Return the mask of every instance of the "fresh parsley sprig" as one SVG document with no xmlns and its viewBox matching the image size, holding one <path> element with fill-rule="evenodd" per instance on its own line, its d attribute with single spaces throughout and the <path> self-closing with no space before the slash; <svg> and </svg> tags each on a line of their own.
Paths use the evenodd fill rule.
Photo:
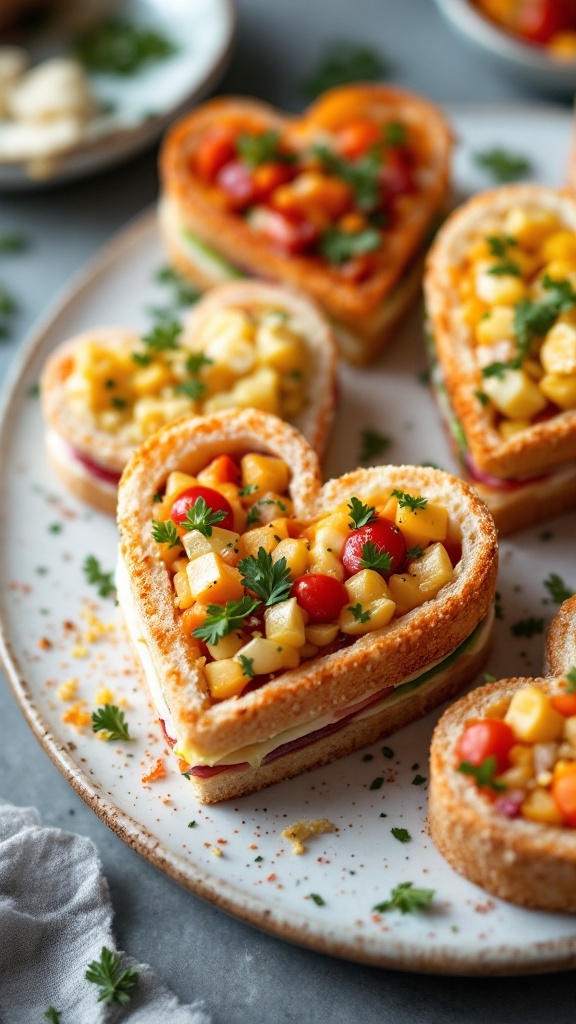
<svg viewBox="0 0 576 1024">
<path fill-rule="evenodd" d="M 518 244 L 517 240 L 511 236 L 501 235 L 491 235 L 486 237 L 485 241 L 487 243 L 490 254 L 498 258 L 505 258 L 508 254 L 508 248 L 517 246 Z"/>
<path fill-rule="evenodd" d="M 363 624 L 369 621 L 371 617 L 370 611 L 364 611 L 361 604 L 358 603 L 354 606 L 348 606 L 348 610 L 350 611 L 356 622 Z"/>
<path fill-rule="evenodd" d="M 212 536 L 212 527 L 216 525 L 226 518 L 227 513 L 222 510 L 212 510 L 208 505 L 203 497 L 199 496 L 188 510 L 182 525 L 188 531 L 196 530 L 206 537 Z"/>
<path fill-rule="evenodd" d="M 502 276 L 507 275 L 521 277 L 522 273 L 520 266 L 517 262 L 509 258 L 507 258 L 489 268 L 487 272 L 492 275 L 497 276 Z"/>
<path fill-rule="evenodd" d="M 124 711 L 112 704 L 105 704 L 92 713 L 92 728 L 94 732 L 104 731 L 108 733 L 108 741 L 128 741 L 132 738 L 129 733 L 129 726 L 125 719 Z"/>
<path fill-rule="evenodd" d="M 107 572 L 103 572 L 97 557 L 90 555 L 86 557 L 82 568 L 88 583 L 96 586 L 100 597 L 105 598 L 115 593 L 116 588 L 113 579 L 114 575 L 113 571 Z"/>
<path fill-rule="evenodd" d="M 383 162 L 383 155 L 373 150 L 358 160 L 350 161 L 339 156 L 322 143 L 313 147 L 313 155 L 318 158 L 327 170 L 338 177 L 349 185 L 353 191 L 356 203 L 365 212 L 370 213 L 378 208 L 380 201 L 380 182 L 379 177 Z"/>
<path fill-rule="evenodd" d="M 361 442 L 359 462 L 363 464 L 369 462 L 383 454 L 389 448 L 392 443 L 392 439 L 370 428 L 365 428 L 361 434 Z"/>
<path fill-rule="evenodd" d="M 293 163 L 296 159 L 296 154 L 282 148 L 280 132 L 275 129 L 260 133 L 241 133 L 236 140 L 236 150 L 241 159 L 250 167 L 255 168 L 264 163 L 273 162 Z"/>
<path fill-rule="evenodd" d="M 202 624 L 191 631 L 193 636 L 211 645 L 216 645 L 220 639 L 241 628 L 245 619 L 255 611 L 260 602 L 245 594 L 239 601 L 228 601 L 225 605 L 207 605 L 207 616 Z"/>
<path fill-rule="evenodd" d="M 387 64 L 377 52 L 366 46 L 359 46 L 354 43 L 341 42 L 330 45 L 316 71 L 301 83 L 301 91 L 306 98 L 312 99 L 328 89 L 350 82 L 378 80 L 384 77 L 388 70 Z"/>
<path fill-rule="evenodd" d="M 366 525 L 376 518 L 376 512 L 375 507 L 364 504 L 357 497 L 352 496 L 348 504 L 348 508 L 351 521 L 349 525 L 349 529 L 358 529 Z"/>
<path fill-rule="evenodd" d="M 160 269 L 156 275 L 156 279 L 159 283 L 167 285 L 171 289 L 174 302 L 177 306 L 186 307 L 190 306 L 196 303 L 200 297 L 201 292 L 196 288 L 190 284 L 176 271 L 171 267 L 167 266 Z"/>
<path fill-rule="evenodd" d="M 369 541 L 362 545 L 360 564 L 363 569 L 372 569 L 381 572 L 389 572 L 392 566 L 393 558 L 385 549 L 381 548 L 373 541 Z"/>
<path fill-rule="evenodd" d="M 292 584 L 290 577 L 290 570 L 284 557 L 279 558 L 276 562 L 272 562 L 272 555 L 260 546 L 256 556 L 250 555 L 240 561 L 238 567 L 241 574 L 243 585 L 250 591 L 255 594 L 269 607 L 288 598 Z"/>
<path fill-rule="evenodd" d="M 496 756 L 489 756 L 483 760 L 479 766 L 463 760 L 458 766 L 456 770 L 474 778 L 479 788 L 490 788 L 497 792 L 502 792 L 506 790 L 505 784 L 496 781 L 495 777 L 498 772 L 498 766 Z"/>
<path fill-rule="evenodd" d="M 552 572 L 544 582 L 544 586 L 548 591 L 553 602 L 558 604 L 562 604 L 566 600 L 573 596 L 573 591 L 567 587 L 563 579 L 557 574 Z"/>
<path fill-rule="evenodd" d="M 98 1001 L 113 1004 L 125 1005 L 132 999 L 130 994 L 139 979 L 139 973 L 135 968 L 129 967 L 122 970 L 121 965 L 122 951 L 114 952 L 103 946 L 100 959 L 90 963 L 85 975 L 86 980 L 98 986 L 100 990 Z"/>
<path fill-rule="evenodd" d="M 491 174 L 494 179 L 500 182 L 507 182 L 516 180 L 529 174 L 532 170 L 532 166 L 529 160 L 524 156 L 507 151 L 500 147 L 495 148 L 474 154 L 473 159 L 478 166 Z"/>
<path fill-rule="evenodd" d="M 142 340 L 149 350 L 154 353 L 170 350 L 177 350 L 180 346 L 178 338 L 182 331 L 182 326 L 176 319 L 167 319 L 156 323 L 148 334 L 142 336 Z"/>
<path fill-rule="evenodd" d="M 46 1021 L 50 1024 L 61 1024 L 61 1011 L 57 1011 L 53 1006 L 49 1006 L 44 1012 L 43 1016 Z"/>
<path fill-rule="evenodd" d="M 428 502 L 427 497 L 419 496 L 415 497 L 408 493 L 395 489 L 394 489 L 391 494 L 398 499 L 398 504 L 400 508 L 408 508 L 413 511 L 417 509 L 425 509 Z"/>
<path fill-rule="evenodd" d="M 199 380 L 195 379 L 182 382 L 176 385 L 174 390 L 176 394 L 184 395 L 194 401 L 198 400 L 203 396 L 206 391 L 206 384 Z"/>
<path fill-rule="evenodd" d="M 152 519 L 152 533 L 153 539 L 159 543 L 166 543 L 170 547 L 175 547 L 181 543 L 175 523 L 171 520 L 164 521 Z"/>
<path fill-rule="evenodd" d="M 421 557 L 424 553 L 423 549 L 420 545 L 416 545 L 406 551 L 406 559 L 417 559 Z"/>
<path fill-rule="evenodd" d="M 392 889 L 390 899 L 376 905 L 372 910 L 381 913 L 394 909 L 398 910 L 403 914 L 410 913 L 428 907 L 435 895 L 435 890 L 414 887 L 412 882 L 399 883 L 401 884 Z"/>
<path fill-rule="evenodd" d="M 110 16 L 92 25 L 74 41 L 74 52 L 76 57 L 89 71 L 109 75 L 130 76 L 138 72 L 145 66 L 166 59 L 176 53 L 179 48 L 170 39 L 150 27 L 135 24 L 127 18 Z"/>
<path fill-rule="evenodd" d="M 355 232 L 347 232 L 336 226 L 331 226 L 323 233 L 318 247 L 321 254 L 329 263 L 341 264 L 357 256 L 377 250 L 382 242 L 382 236 L 378 229 L 370 226 Z"/>
</svg>

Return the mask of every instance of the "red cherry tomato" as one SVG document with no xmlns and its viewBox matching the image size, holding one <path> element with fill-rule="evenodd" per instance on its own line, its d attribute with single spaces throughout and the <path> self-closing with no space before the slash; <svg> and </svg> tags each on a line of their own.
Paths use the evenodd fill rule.
<svg viewBox="0 0 576 1024">
<path fill-rule="evenodd" d="M 194 158 L 195 170 L 199 177 L 208 182 L 213 182 L 223 166 L 235 158 L 236 153 L 234 136 L 230 130 L 222 127 L 216 127 L 208 132 L 201 140 Z"/>
<path fill-rule="evenodd" d="M 399 571 L 402 567 L 406 559 L 406 544 L 403 536 L 399 529 L 387 519 L 377 518 L 364 526 L 351 531 L 345 542 L 342 554 L 342 561 L 349 576 L 369 567 L 362 564 L 364 546 L 369 543 L 375 544 L 379 552 L 384 552 L 391 556 L 390 568 L 386 571 L 380 570 L 386 577 Z"/>
<path fill-rule="evenodd" d="M 500 719 L 486 719 L 470 723 L 465 729 L 459 741 L 457 748 L 458 758 L 475 766 L 481 765 L 488 757 L 496 757 L 498 774 L 504 771 L 509 767 L 509 751 L 517 742 L 513 731 L 509 725 Z"/>
<path fill-rule="evenodd" d="M 260 207 L 255 222 L 257 229 L 267 236 L 274 245 L 285 252 L 292 254 L 302 253 L 311 248 L 319 240 L 319 230 L 312 222 L 304 218 L 288 217 L 282 213 L 270 207 Z"/>
<path fill-rule="evenodd" d="M 339 152 L 345 157 L 352 160 L 362 157 L 375 145 L 383 141 L 382 127 L 374 122 L 366 119 L 358 119 L 349 122 L 337 132 L 336 145 Z"/>
<path fill-rule="evenodd" d="M 318 573 L 308 573 L 297 579 L 292 586 L 291 593 L 296 599 L 299 606 L 309 614 L 311 623 L 327 623 L 337 620 L 343 607 L 350 602 L 345 586 L 334 577 Z"/>
<path fill-rule="evenodd" d="M 222 511 L 226 513 L 225 517 L 216 525 L 221 528 L 233 530 L 234 524 L 233 512 L 231 506 L 225 497 L 219 492 L 211 488 L 199 485 L 187 489 L 181 492 L 174 502 L 171 509 L 171 518 L 177 525 L 181 525 L 186 518 L 189 509 L 193 507 L 198 498 L 203 498 L 209 508 L 213 511 Z"/>
<path fill-rule="evenodd" d="M 413 172 L 406 159 L 403 155 L 403 151 L 399 147 L 390 149 L 386 156 L 386 161 L 379 175 L 380 181 L 385 202 L 395 199 L 402 195 L 412 192 L 416 186 Z"/>
<path fill-rule="evenodd" d="M 574 28 L 574 16 L 570 14 L 569 5 L 563 0 L 526 0 L 520 6 L 516 24 L 516 31 L 526 39 L 532 42 L 544 44 L 550 41 L 557 33 Z"/>
<path fill-rule="evenodd" d="M 256 196 L 252 170 L 240 160 L 234 159 L 224 164 L 216 176 L 216 183 L 225 193 L 231 208 L 241 212 L 254 203 Z"/>
</svg>

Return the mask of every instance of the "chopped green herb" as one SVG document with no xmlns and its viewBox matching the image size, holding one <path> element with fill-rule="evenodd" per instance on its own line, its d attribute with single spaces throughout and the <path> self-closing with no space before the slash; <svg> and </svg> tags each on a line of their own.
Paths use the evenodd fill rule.
<svg viewBox="0 0 576 1024">
<path fill-rule="evenodd" d="M 404 914 L 412 912 L 427 907 L 431 902 L 435 894 L 434 890 L 422 888 L 415 888 L 412 882 L 398 884 L 391 892 L 391 896 L 389 900 L 376 905 L 373 910 L 379 913 L 382 913 L 392 909 L 397 909 Z"/>
<path fill-rule="evenodd" d="M 254 504 L 247 512 L 246 523 L 246 528 L 260 523 L 261 519 L 261 511 L 258 504 Z"/>
<path fill-rule="evenodd" d="M 490 788 L 497 792 L 501 792 L 506 790 L 506 786 L 502 783 L 496 781 L 495 777 L 498 773 L 498 764 L 495 756 L 489 756 L 479 765 L 474 765 L 467 761 L 463 761 L 457 766 L 457 771 L 470 776 L 474 778 L 479 788 L 485 787 Z"/>
<path fill-rule="evenodd" d="M 290 570 L 284 557 L 279 558 L 276 562 L 272 562 L 272 556 L 261 546 L 256 556 L 251 555 L 241 560 L 238 565 L 243 585 L 249 590 L 254 593 L 269 607 L 288 598 L 292 583 L 290 576 Z"/>
<path fill-rule="evenodd" d="M 544 619 L 538 619 L 534 617 L 529 617 L 513 624 L 510 628 L 513 635 L 519 637 L 531 638 L 535 635 L 543 633 L 544 627 Z"/>
<path fill-rule="evenodd" d="M 485 672 L 483 676 L 485 683 L 491 683 L 496 681 L 496 677 L 493 675 L 489 673 Z"/>
<path fill-rule="evenodd" d="M 401 509 L 406 507 L 412 510 L 420 509 L 424 509 L 428 502 L 428 498 L 421 496 L 415 497 L 407 493 L 395 489 L 391 492 L 398 500 L 398 504 Z"/>
<path fill-rule="evenodd" d="M 424 551 L 420 545 L 417 545 L 407 550 L 406 555 L 406 559 L 416 559 L 422 557 Z"/>
<path fill-rule="evenodd" d="M 492 255 L 498 258 L 503 258 L 507 256 L 507 251 L 509 247 L 517 246 L 517 241 L 513 237 L 502 235 L 495 235 L 491 236 L 487 236 L 486 239 L 491 256 Z"/>
<path fill-rule="evenodd" d="M 566 692 L 569 693 L 576 693 L 576 666 L 574 666 L 566 673 L 565 677 L 567 681 Z"/>
<path fill-rule="evenodd" d="M 152 535 L 154 540 L 159 543 L 166 543 L 171 547 L 175 547 L 181 543 L 175 523 L 171 520 L 163 521 L 152 519 Z"/>
<path fill-rule="evenodd" d="M 361 431 L 361 446 L 359 460 L 362 464 L 369 462 L 383 454 L 389 448 L 392 443 L 391 438 L 387 437 L 372 429 L 367 428 Z"/>
<path fill-rule="evenodd" d="M 315 145 L 312 152 L 323 164 L 327 170 L 343 180 L 351 187 L 357 204 L 363 211 L 369 213 L 377 209 L 380 201 L 380 185 L 379 176 L 382 168 L 383 156 L 373 150 L 361 158 L 354 161 L 349 161 L 335 154 L 326 145 Z"/>
<path fill-rule="evenodd" d="M 477 390 L 473 392 L 475 396 L 482 405 L 485 406 L 489 404 L 490 400 L 489 396 L 484 392 L 480 390 Z"/>
<path fill-rule="evenodd" d="M 124 410 L 127 406 L 127 400 L 119 396 L 112 396 L 111 403 L 113 407 L 119 410 Z"/>
<path fill-rule="evenodd" d="M 100 990 L 98 1001 L 103 1001 L 108 1004 L 118 1003 L 120 1005 L 126 1005 L 131 999 L 131 991 L 135 986 L 139 977 L 139 972 L 131 967 L 121 970 L 120 963 L 124 952 L 120 951 L 115 953 L 103 946 L 100 960 L 90 963 L 85 975 L 86 980 L 97 985 Z"/>
<path fill-rule="evenodd" d="M 327 229 L 322 236 L 318 247 L 321 254 L 329 263 L 340 264 L 360 255 L 374 251 L 380 247 L 382 240 L 381 233 L 374 227 L 368 227 L 356 232 L 345 231 L 336 226 Z"/>
<path fill-rule="evenodd" d="M 258 486 L 255 484 L 248 484 L 241 488 L 238 493 L 240 497 L 247 497 L 251 495 L 258 490 Z"/>
<path fill-rule="evenodd" d="M 331 45 L 327 50 L 316 71 L 301 83 L 301 93 L 310 100 L 328 89 L 354 81 L 372 81 L 382 79 L 388 72 L 387 64 L 377 52 L 369 47 L 343 41 Z"/>
<path fill-rule="evenodd" d="M 369 788 L 371 791 L 378 790 L 381 788 L 384 782 L 384 777 L 375 777 L 371 783 Z"/>
<path fill-rule="evenodd" d="M 358 498 L 351 496 L 348 506 L 351 522 L 349 529 L 358 529 L 366 525 L 376 518 L 375 507 L 363 504 Z"/>
<path fill-rule="evenodd" d="M 202 640 L 211 645 L 216 645 L 220 639 L 241 628 L 246 617 L 252 614 L 260 602 L 245 594 L 239 601 L 228 601 L 225 605 L 207 605 L 207 616 L 201 625 L 192 630 L 192 636 Z"/>
<path fill-rule="evenodd" d="M 0 235 L 0 254 L 14 254 L 24 251 L 28 246 L 28 239 L 24 236 L 20 234 L 7 232 Z"/>
<path fill-rule="evenodd" d="M 103 598 L 115 593 L 116 588 L 113 579 L 114 575 L 113 571 L 107 572 L 103 572 L 97 557 L 90 555 L 86 557 L 82 568 L 88 582 L 97 587 L 99 596 Z"/>
<path fill-rule="evenodd" d="M 517 262 L 511 259 L 505 259 L 500 263 L 492 265 L 487 271 L 490 275 L 499 276 L 505 276 L 505 275 L 521 277 L 522 273 L 521 269 Z"/>
<path fill-rule="evenodd" d="M 27 397 L 38 397 L 40 392 L 40 388 L 38 383 L 34 383 L 27 389 L 26 393 Z"/>
<path fill-rule="evenodd" d="M 296 158 L 295 154 L 282 149 L 280 132 L 273 130 L 260 133 L 244 133 L 239 135 L 236 140 L 236 149 L 242 160 L 252 168 L 257 167 L 263 163 L 272 162 L 293 162 Z"/>
<path fill-rule="evenodd" d="M 7 316 L 16 312 L 17 306 L 16 301 L 12 295 L 3 287 L 0 287 L 0 315 Z"/>
<path fill-rule="evenodd" d="M 549 577 L 544 582 L 544 586 L 548 591 L 554 603 L 561 604 L 566 600 L 573 596 L 574 591 L 568 588 L 560 576 L 555 573 L 550 573 Z"/>
<path fill-rule="evenodd" d="M 310 897 L 314 903 L 318 906 L 324 906 L 325 902 L 323 898 L 319 895 L 311 892 Z"/>
<path fill-rule="evenodd" d="M 400 843 L 405 843 L 411 840 L 411 836 L 407 829 L 396 827 L 391 828 L 391 833 Z"/>
<path fill-rule="evenodd" d="M 61 1024 L 61 1011 L 57 1011 L 53 1006 L 49 1006 L 43 1015 L 44 1019 L 50 1024 Z"/>
<path fill-rule="evenodd" d="M 107 703 L 98 708 L 92 715 L 92 728 L 95 733 L 102 730 L 108 732 L 108 741 L 116 741 L 120 740 L 127 741 L 131 739 L 128 724 L 125 720 L 125 715 L 123 711 L 115 705 Z"/>
<path fill-rule="evenodd" d="M 405 125 L 397 121 L 387 123 L 384 132 L 386 144 L 390 146 L 401 146 L 406 143 L 407 135 L 407 130 Z"/>
<path fill-rule="evenodd" d="M 481 168 L 487 171 L 496 181 L 505 182 L 516 180 L 529 174 L 532 170 L 532 165 L 527 158 L 519 154 L 514 154 L 499 147 L 495 148 L 474 154 L 473 158 L 475 163 Z"/>
<path fill-rule="evenodd" d="M 423 784 L 427 781 L 426 778 L 418 774 L 417 773 L 412 780 L 412 785 L 419 786 Z"/>
<path fill-rule="evenodd" d="M 389 572 L 392 566 L 393 558 L 388 552 L 381 548 L 372 540 L 363 544 L 361 554 L 360 564 L 363 569 L 371 569 L 382 572 Z"/>
<path fill-rule="evenodd" d="M 195 820 L 193 820 L 189 822 L 187 827 L 189 828 L 193 828 L 196 827 L 197 824 Z"/>
<path fill-rule="evenodd" d="M 263 862 L 264 858 L 262 855 L 258 855 L 255 859 L 255 863 L 259 863 Z"/>
<path fill-rule="evenodd" d="M 213 360 L 206 356 L 200 352 L 194 352 L 189 355 L 186 360 L 186 371 L 195 377 L 205 366 L 213 365 Z"/>
<path fill-rule="evenodd" d="M 163 501 L 163 497 L 161 493 L 157 492 L 156 492 L 153 497 L 153 503 L 160 503 Z"/>
<path fill-rule="evenodd" d="M 227 513 L 223 510 L 212 510 L 208 505 L 203 497 L 199 496 L 188 510 L 182 525 L 188 531 L 196 530 L 206 537 L 212 536 L 212 527 L 223 521 L 226 517 Z"/>
<path fill-rule="evenodd" d="M 393 749 L 385 745 L 382 749 L 382 755 L 388 759 L 392 759 L 394 757 L 394 753 Z"/>
<path fill-rule="evenodd" d="M 124 76 L 133 75 L 146 66 L 167 59 L 176 53 L 178 48 L 172 41 L 153 29 L 137 25 L 122 17 L 109 17 L 92 26 L 84 33 L 76 38 L 73 49 L 76 57 L 88 70 L 97 73 Z"/>
<path fill-rule="evenodd" d="M 132 359 L 138 366 L 144 367 L 148 366 L 152 361 L 152 356 L 148 353 L 144 353 L 134 352 L 130 354 Z"/>
<path fill-rule="evenodd" d="M 182 325 L 174 319 L 155 324 L 151 331 L 142 337 L 142 341 L 152 352 L 156 353 L 169 350 L 177 350 L 180 346 L 177 340 L 182 331 Z"/>
<path fill-rule="evenodd" d="M 359 602 L 354 606 L 348 606 L 351 613 L 356 621 L 363 624 L 370 620 L 371 616 L 370 611 L 363 611 L 362 606 Z"/>
<path fill-rule="evenodd" d="M 243 675 L 251 679 L 254 678 L 255 674 L 253 667 L 254 662 L 254 658 L 249 658 L 244 655 L 239 655 L 238 660 L 242 668 Z"/>
<path fill-rule="evenodd" d="M 61 522 L 56 522 L 48 525 L 48 531 L 54 534 L 58 534 L 62 532 L 63 526 Z"/>
<path fill-rule="evenodd" d="M 193 401 L 199 400 L 206 391 L 206 386 L 202 381 L 196 380 L 190 380 L 176 385 L 175 389 L 175 394 L 180 394 L 185 395 Z"/>
<path fill-rule="evenodd" d="M 199 290 L 190 284 L 176 271 L 171 267 L 164 267 L 157 272 L 156 276 L 156 280 L 160 283 L 168 285 L 172 289 L 174 301 L 178 306 L 191 306 L 197 302 L 201 294 Z"/>
</svg>

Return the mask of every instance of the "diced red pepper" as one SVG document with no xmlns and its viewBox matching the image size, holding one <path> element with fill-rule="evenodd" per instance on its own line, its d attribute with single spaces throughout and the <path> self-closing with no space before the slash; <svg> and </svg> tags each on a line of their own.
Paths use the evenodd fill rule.
<svg viewBox="0 0 576 1024">
<path fill-rule="evenodd" d="M 231 130 L 221 127 L 215 127 L 206 133 L 200 142 L 194 157 L 194 164 L 196 172 L 201 179 L 212 183 L 223 166 L 235 158 L 236 152 L 234 136 Z"/>
</svg>

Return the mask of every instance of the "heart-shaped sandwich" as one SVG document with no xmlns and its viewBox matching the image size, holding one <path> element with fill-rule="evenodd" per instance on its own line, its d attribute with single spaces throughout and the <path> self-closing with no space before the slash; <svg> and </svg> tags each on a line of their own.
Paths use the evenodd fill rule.
<svg viewBox="0 0 576 1024">
<path fill-rule="evenodd" d="M 118 583 L 119 602 L 135 652 L 147 679 L 164 730 L 201 801 L 214 802 L 254 790 L 339 757 L 418 718 L 472 680 L 486 658 L 491 639 L 497 556 L 496 533 L 490 513 L 467 485 L 440 470 L 418 467 L 381 467 L 359 470 L 321 486 L 317 457 L 297 430 L 274 417 L 245 409 L 177 422 L 156 433 L 131 459 L 120 482 L 118 512 L 121 537 Z"/>
<path fill-rule="evenodd" d="M 503 680 L 477 689 L 452 705 L 439 721 L 432 740 L 429 806 L 430 833 L 439 850 L 459 873 L 498 896 L 523 906 L 556 911 L 576 912 L 576 597 L 564 604 L 552 626 L 548 642 L 548 664 L 553 676 L 538 679 L 518 678 Z"/>
<path fill-rule="evenodd" d="M 202 288 L 245 274 L 273 279 L 301 287 L 318 300 L 337 325 L 342 354 L 351 361 L 362 363 L 374 357 L 388 339 L 420 285 L 422 254 L 431 229 L 447 197 L 452 134 L 441 112 L 433 103 L 403 90 L 380 84 L 354 84 L 327 91 L 298 118 L 290 117 L 263 103 L 249 98 L 217 98 L 189 113 L 168 132 L 162 148 L 160 222 L 171 259 L 180 272 Z"/>
<path fill-rule="evenodd" d="M 506 534 L 562 512 L 576 504 L 576 200 L 574 196 L 537 185 L 512 185 L 478 196 L 459 208 L 444 225 L 429 253 L 425 278 L 426 305 L 430 322 L 434 386 L 464 470 L 493 513 L 500 533 Z"/>
<path fill-rule="evenodd" d="M 308 297 L 289 288 L 255 281 L 242 281 L 215 288 L 198 302 L 182 323 L 160 324 L 142 338 L 135 332 L 119 328 L 94 328 L 61 344 L 46 362 L 41 381 L 42 408 L 48 424 L 46 440 L 50 463 L 64 482 L 78 497 L 109 513 L 115 513 L 119 477 L 126 463 L 139 444 L 166 422 L 196 413 L 209 413 L 228 407 L 255 407 L 278 415 L 295 424 L 319 455 L 324 453 L 335 409 L 336 350 L 332 331 L 323 314 Z"/>
</svg>

